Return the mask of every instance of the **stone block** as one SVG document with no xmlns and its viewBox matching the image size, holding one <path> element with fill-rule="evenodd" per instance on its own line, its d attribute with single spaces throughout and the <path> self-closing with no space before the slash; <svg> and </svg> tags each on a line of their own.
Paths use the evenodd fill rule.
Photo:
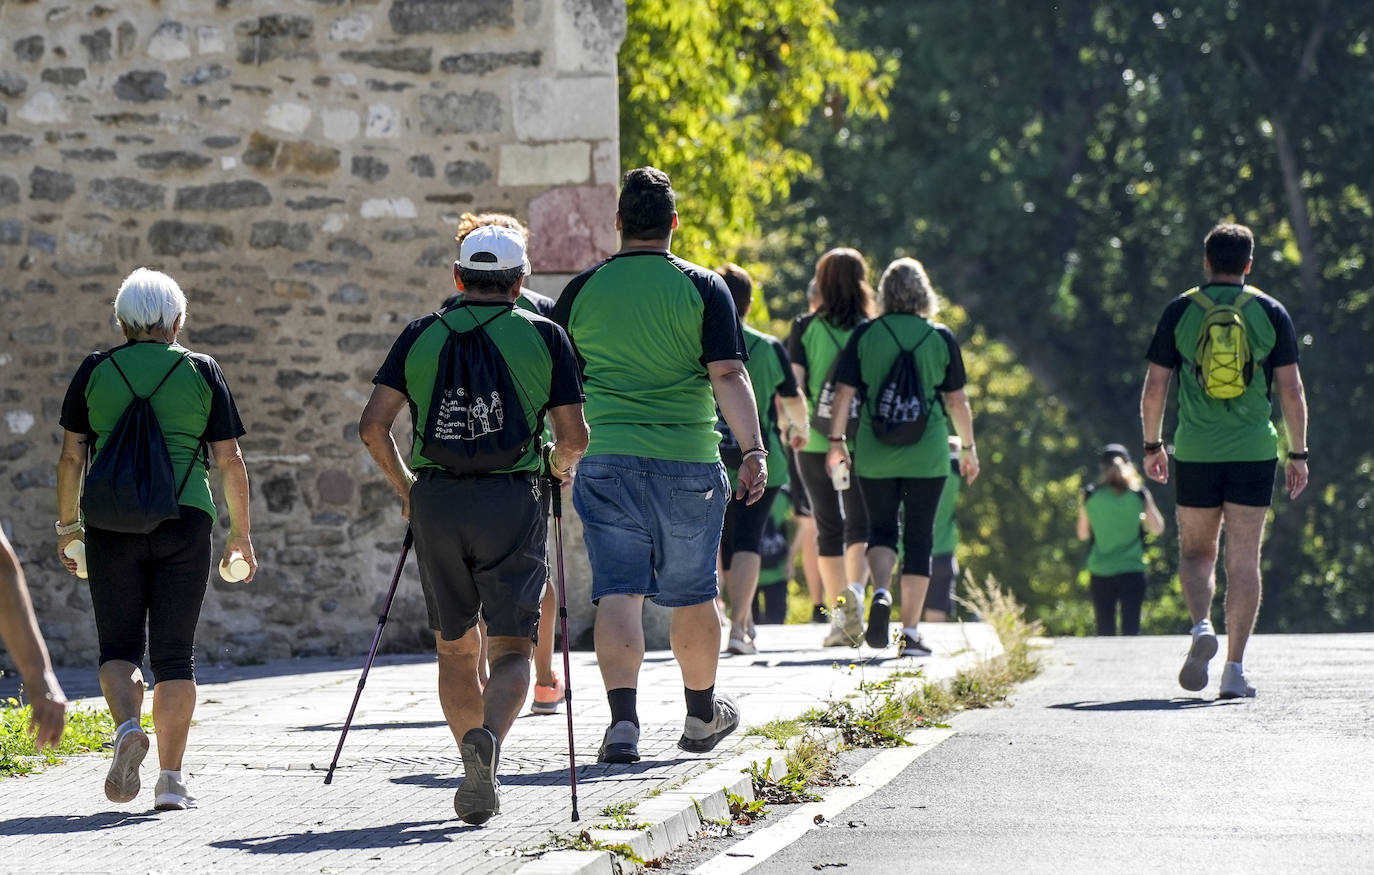
<svg viewBox="0 0 1374 875">
<path fill-rule="evenodd" d="M 513 0 L 394 0 L 389 11 L 389 21 L 394 32 L 399 35 L 435 33 L 461 33 L 493 27 L 509 28 L 514 26 Z"/>
<path fill-rule="evenodd" d="M 164 170 L 179 170 L 192 171 L 200 169 L 212 163 L 213 159 L 202 154 L 181 150 L 171 150 L 143 154 L 134 159 L 137 166 L 143 169 L 159 171 Z"/>
<path fill-rule="evenodd" d="M 113 93 L 119 99 L 136 103 L 145 103 L 168 98 L 170 94 L 166 86 L 166 73 L 155 70 L 134 70 L 117 77 L 113 87 Z"/>
<path fill-rule="evenodd" d="M 30 192 L 29 197 L 33 200 L 43 200 L 57 203 L 64 202 L 75 193 L 75 183 L 74 178 L 71 174 L 51 170 L 41 167 L 34 167 L 30 174 Z"/>
<path fill-rule="evenodd" d="M 359 213 L 362 218 L 416 218 L 418 214 L 414 203 L 408 198 L 381 198 L 364 200 L 360 207 Z"/>
<path fill-rule="evenodd" d="M 230 229 L 218 225 L 190 223 L 171 220 L 160 220 L 151 225 L 148 232 L 148 242 L 152 253 L 160 255 L 180 256 L 189 253 L 196 254 L 226 250 L 233 246 L 234 238 Z"/>
<path fill-rule="evenodd" d="M 56 67 L 44 69 L 40 75 L 42 81 L 62 87 L 74 87 L 87 79 L 87 72 L 84 68 L 76 67 Z"/>
<path fill-rule="evenodd" d="M 57 249 L 57 240 L 55 236 L 34 230 L 30 230 L 28 237 L 27 244 L 29 248 L 46 254 L 55 254 Z"/>
<path fill-rule="evenodd" d="M 415 267 L 430 268 L 452 265 L 453 253 L 452 247 L 445 245 L 434 245 L 425 248 L 415 262 Z"/>
<path fill-rule="evenodd" d="M 346 142 L 357 137 L 361 129 L 361 121 L 358 113 L 348 109 L 322 109 L 321 114 L 322 132 L 325 138 L 337 142 Z"/>
<path fill-rule="evenodd" d="M 331 147 L 317 146 L 309 142 L 290 142 L 282 144 L 276 158 L 275 166 L 280 169 L 322 174 L 331 173 L 340 167 L 340 151 Z"/>
<path fill-rule="evenodd" d="M 272 296 L 298 300 L 308 300 L 318 295 L 318 289 L 310 282 L 295 280 L 273 280 L 269 288 Z M 280 374 L 277 385 L 281 385 Z"/>
<path fill-rule="evenodd" d="M 34 125 L 61 124 L 68 122 L 69 118 L 67 111 L 60 98 L 51 92 L 45 90 L 34 93 L 17 112 L 17 117 Z"/>
<path fill-rule="evenodd" d="M 295 252 L 302 252 L 308 249 L 313 239 L 313 235 L 307 223 L 292 223 L 272 220 L 253 223 L 250 236 L 250 246 L 257 249 L 282 248 Z"/>
<path fill-rule="evenodd" d="M 351 167 L 351 175 L 372 182 L 376 182 L 384 178 L 389 174 L 390 167 L 387 163 L 373 156 L 367 155 L 357 155 L 352 158 Z"/>
<path fill-rule="evenodd" d="M 165 203 L 166 190 L 164 186 L 145 182 L 129 177 L 92 179 L 88 189 L 88 197 L 95 202 L 112 209 L 142 210 L 161 209 Z"/>
<path fill-rule="evenodd" d="M 218 27 L 211 25 L 202 25 L 195 28 L 197 47 L 200 54 L 205 55 L 223 53 L 226 49 L 222 31 Z"/>
<path fill-rule="evenodd" d="M 341 286 L 329 296 L 329 300 L 334 303 L 353 304 L 365 304 L 368 300 L 368 294 L 362 287 L 352 283 L 348 283 Z"/>
<path fill-rule="evenodd" d="M 500 146 L 498 182 L 502 186 L 549 186 L 586 183 L 590 174 L 591 146 L 585 142 L 564 142 L 538 145 L 507 144 Z"/>
<path fill-rule="evenodd" d="M 407 169 L 415 176 L 419 178 L 433 178 L 435 175 L 435 166 L 433 161 L 429 156 L 423 155 L 413 155 L 407 161 Z"/>
<path fill-rule="evenodd" d="M 130 21 L 123 21 L 117 26 L 115 36 L 116 50 L 120 57 L 127 57 L 134 49 L 138 34 L 137 28 Z"/>
<path fill-rule="evenodd" d="M 23 223 L 18 220 L 6 220 L 0 222 L 0 245 L 13 246 L 21 244 L 23 240 Z"/>
<path fill-rule="evenodd" d="M 20 189 L 18 182 L 15 178 L 7 176 L 0 176 L 0 207 L 8 206 L 19 203 L 21 198 Z"/>
<path fill-rule="evenodd" d="M 327 504 L 342 505 L 351 503 L 356 487 L 356 483 L 352 476 L 345 471 L 334 469 L 326 469 L 319 474 L 316 481 L 317 492 L 321 500 Z"/>
<path fill-rule="evenodd" d="M 114 151 L 107 148 L 96 147 L 94 148 L 59 150 L 64 160 L 82 162 L 108 162 L 116 160 L 117 155 Z"/>
<path fill-rule="evenodd" d="M 354 15 L 335 19 L 331 22 L 328 34 L 329 40 L 339 42 L 363 42 L 367 39 L 373 24 L 372 16 L 363 12 Z"/>
<path fill-rule="evenodd" d="M 353 51 L 347 50 L 340 53 L 340 58 L 346 61 L 364 64 L 375 68 L 422 74 L 428 74 L 432 69 L 432 49 L 428 48 L 411 47 L 403 48 Z"/>
<path fill-rule="evenodd" d="M 324 209 L 344 202 L 343 198 L 316 196 L 311 195 L 297 200 L 287 200 L 286 205 L 289 209 L 302 211 Z"/>
<path fill-rule="evenodd" d="M 311 120 L 313 113 L 310 107 L 304 104 L 292 102 L 284 102 L 271 105 L 264 116 L 264 123 L 268 126 L 295 135 L 299 135 L 303 133 Z"/>
<path fill-rule="evenodd" d="M 399 112 L 392 107 L 384 104 L 371 104 L 368 109 L 365 125 L 365 136 L 372 138 L 395 138 L 400 136 L 402 124 Z"/>
<path fill-rule="evenodd" d="M 310 259 L 292 264 L 292 271 L 317 276 L 335 276 L 347 274 L 350 268 L 349 264 L 342 262 L 326 262 Z"/>
<path fill-rule="evenodd" d="M 182 85 L 194 87 L 229 78 L 232 74 L 231 70 L 219 64 L 204 64 L 192 71 L 183 75 L 179 80 Z"/>
<path fill-rule="evenodd" d="M 419 102 L 422 119 L 421 129 L 425 134 L 434 135 L 461 133 L 487 133 L 500 132 L 502 125 L 502 108 L 500 100 L 494 93 L 479 91 L 464 95 L 451 91 L 441 95 L 421 95 Z"/>
<path fill-rule="evenodd" d="M 13 49 L 17 59 L 24 63 L 35 63 L 43 57 L 45 50 L 45 41 L 43 35 L 33 35 L 16 40 L 13 44 Z"/>
<path fill-rule="evenodd" d="M 313 51 L 313 20 L 302 16 L 276 15 L 268 15 L 240 22 L 235 27 L 238 62 L 244 64 L 262 64 L 274 61 L 316 57 Z"/>
<path fill-rule="evenodd" d="M 237 343 L 252 343 L 256 341 L 258 333 L 257 329 L 251 326 L 235 324 L 219 324 L 201 327 L 195 327 L 193 322 L 188 332 L 192 345 L 199 346 L 215 347 Z"/>
<path fill-rule="evenodd" d="M 0 135 L 0 156 L 13 156 L 29 152 L 32 148 L 32 139 L 26 136 L 10 134 L 12 135 Z"/>
<path fill-rule="evenodd" d="M 92 33 L 83 35 L 77 39 L 86 50 L 89 62 L 94 64 L 105 63 L 111 61 L 112 33 L 104 27 Z"/>
<path fill-rule="evenodd" d="M 353 240 L 345 238 L 340 238 L 330 242 L 327 248 L 330 253 L 339 257 L 362 261 L 371 261 L 373 257 L 372 250 L 366 246 Z"/>
<path fill-rule="evenodd" d="M 599 185 L 610 185 L 619 187 L 621 180 L 619 144 L 619 140 L 605 140 L 595 145 L 592 154 L 592 183 Z"/>
<path fill-rule="evenodd" d="M 561 72 L 615 74 L 618 50 L 626 35 L 627 15 L 625 3 L 618 0 L 552 0 L 554 25 L 552 42 L 555 67 Z"/>
<path fill-rule="evenodd" d="M 190 30 L 183 24 L 176 21 L 166 21 L 159 25 L 150 38 L 146 51 L 149 56 L 162 62 L 171 62 L 191 57 Z"/>
<path fill-rule="evenodd" d="M 272 199 L 271 193 L 263 183 L 252 180 L 239 180 L 233 182 L 219 183 L 203 186 L 190 186 L 181 188 L 176 191 L 174 207 L 177 209 L 213 211 L 228 210 L 271 205 Z"/>
<path fill-rule="evenodd" d="M 21 95 L 27 90 L 28 84 L 26 77 L 19 73 L 7 70 L 0 70 L 0 96 L 9 97 L 17 97 Z"/>
<path fill-rule="evenodd" d="M 446 164 L 444 168 L 444 176 L 447 183 L 451 186 L 460 188 L 477 186 L 491 179 L 492 174 L 488 166 L 482 162 L 472 161 L 453 161 Z"/>
<path fill-rule="evenodd" d="M 577 139 L 594 140 L 618 138 L 617 82 L 612 76 L 588 76 L 568 79 L 541 78 L 521 80 L 512 87 L 512 110 L 516 134 L 521 141 L 572 140 Z"/>
<path fill-rule="evenodd" d="M 440 70 L 447 74 L 470 75 L 485 75 L 496 70 L 510 67 L 521 68 L 538 68 L 542 60 L 542 50 L 532 51 L 464 53 L 443 58 L 440 62 Z"/>
<path fill-rule="evenodd" d="M 613 186 L 556 187 L 532 199 L 529 205 L 529 225 L 532 237 L 538 241 L 536 269 L 545 272 L 578 272 L 607 256 L 617 248 L 618 236 L 614 226 L 617 192 Z"/>
</svg>

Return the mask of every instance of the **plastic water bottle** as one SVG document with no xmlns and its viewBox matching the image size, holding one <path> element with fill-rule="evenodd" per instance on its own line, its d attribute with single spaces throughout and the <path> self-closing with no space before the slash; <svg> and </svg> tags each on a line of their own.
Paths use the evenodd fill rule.
<svg viewBox="0 0 1374 875">
<path fill-rule="evenodd" d="M 228 582 L 239 582 L 245 579 L 249 575 L 251 568 L 250 564 L 241 554 L 234 552 L 227 563 L 222 562 L 219 567 L 219 573 L 222 579 Z"/>
<path fill-rule="evenodd" d="M 849 465 L 844 463 L 834 466 L 831 472 L 832 484 L 833 488 L 838 492 L 847 490 L 850 486 L 850 476 Z"/>
<path fill-rule="evenodd" d="M 77 566 L 76 576 L 81 579 L 87 579 L 88 575 L 85 546 L 83 540 L 78 539 L 70 542 L 64 549 L 64 554 L 75 561 Z"/>
</svg>

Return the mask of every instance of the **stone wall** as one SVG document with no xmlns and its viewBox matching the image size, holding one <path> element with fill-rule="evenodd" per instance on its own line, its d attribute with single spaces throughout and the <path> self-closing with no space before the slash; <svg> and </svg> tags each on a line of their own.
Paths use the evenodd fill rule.
<svg viewBox="0 0 1374 875">
<path fill-rule="evenodd" d="M 65 387 L 84 354 L 119 343 L 109 306 L 121 277 L 139 264 L 166 270 L 180 281 L 190 301 L 185 343 L 222 363 L 249 429 L 243 442 L 253 483 L 254 540 L 262 568 L 252 585 L 225 584 L 214 574 L 201 622 L 199 659 L 219 663 L 356 651 L 366 647 L 403 532 L 396 500 L 357 439 L 356 423 L 377 365 L 402 325 L 431 310 L 452 290 L 453 225 L 466 210 L 496 209 L 522 215 L 531 225 L 534 286 L 556 294 L 563 280 L 611 250 L 618 153 L 616 54 L 626 21 L 623 0 L 189 0 L 117 4 L 11 0 L 0 4 L 0 522 L 22 556 L 46 637 L 59 661 L 88 664 L 97 654 L 86 584 L 64 573 L 54 554 L 55 464 L 60 444 L 58 414 Z M 432 646 L 413 570 L 393 609 L 386 640 L 391 650 Z"/>
</svg>

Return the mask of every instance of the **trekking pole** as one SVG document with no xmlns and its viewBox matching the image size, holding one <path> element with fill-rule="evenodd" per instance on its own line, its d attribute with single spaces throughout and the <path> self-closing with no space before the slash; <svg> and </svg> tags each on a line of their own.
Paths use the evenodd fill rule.
<svg viewBox="0 0 1374 875">
<path fill-rule="evenodd" d="M 407 555 L 414 541 L 412 529 L 408 524 L 402 547 L 366 661 L 331 763 L 324 781 L 326 785 L 331 784 L 346 738 L 357 708 L 370 669 L 377 653 L 381 638 L 403 569 Z"/>
<path fill-rule="evenodd" d="M 562 483 L 551 477 L 548 482 L 550 487 L 556 558 L 557 588 L 565 689 L 565 709 L 567 713 L 569 756 L 569 772 L 571 796 L 571 822 L 580 821 L 578 810 L 572 707 L 572 686 L 570 672 L 569 640 L 567 622 L 568 617 L 562 539 L 562 500 L 561 495 Z"/>
</svg>

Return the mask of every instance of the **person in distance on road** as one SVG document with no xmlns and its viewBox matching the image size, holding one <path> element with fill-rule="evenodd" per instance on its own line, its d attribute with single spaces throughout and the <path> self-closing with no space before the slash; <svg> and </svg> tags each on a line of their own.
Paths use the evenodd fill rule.
<svg viewBox="0 0 1374 875">
<path fill-rule="evenodd" d="M 1120 628 L 1123 635 L 1139 635 L 1141 610 L 1147 586 L 1144 534 L 1159 535 L 1164 531 L 1165 521 L 1123 444 L 1108 444 L 1099 457 L 1099 480 L 1085 488 L 1077 523 L 1078 539 L 1091 542 L 1087 565 L 1098 636 L 1117 635 L 1117 610 L 1120 605 Z"/>
</svg>

